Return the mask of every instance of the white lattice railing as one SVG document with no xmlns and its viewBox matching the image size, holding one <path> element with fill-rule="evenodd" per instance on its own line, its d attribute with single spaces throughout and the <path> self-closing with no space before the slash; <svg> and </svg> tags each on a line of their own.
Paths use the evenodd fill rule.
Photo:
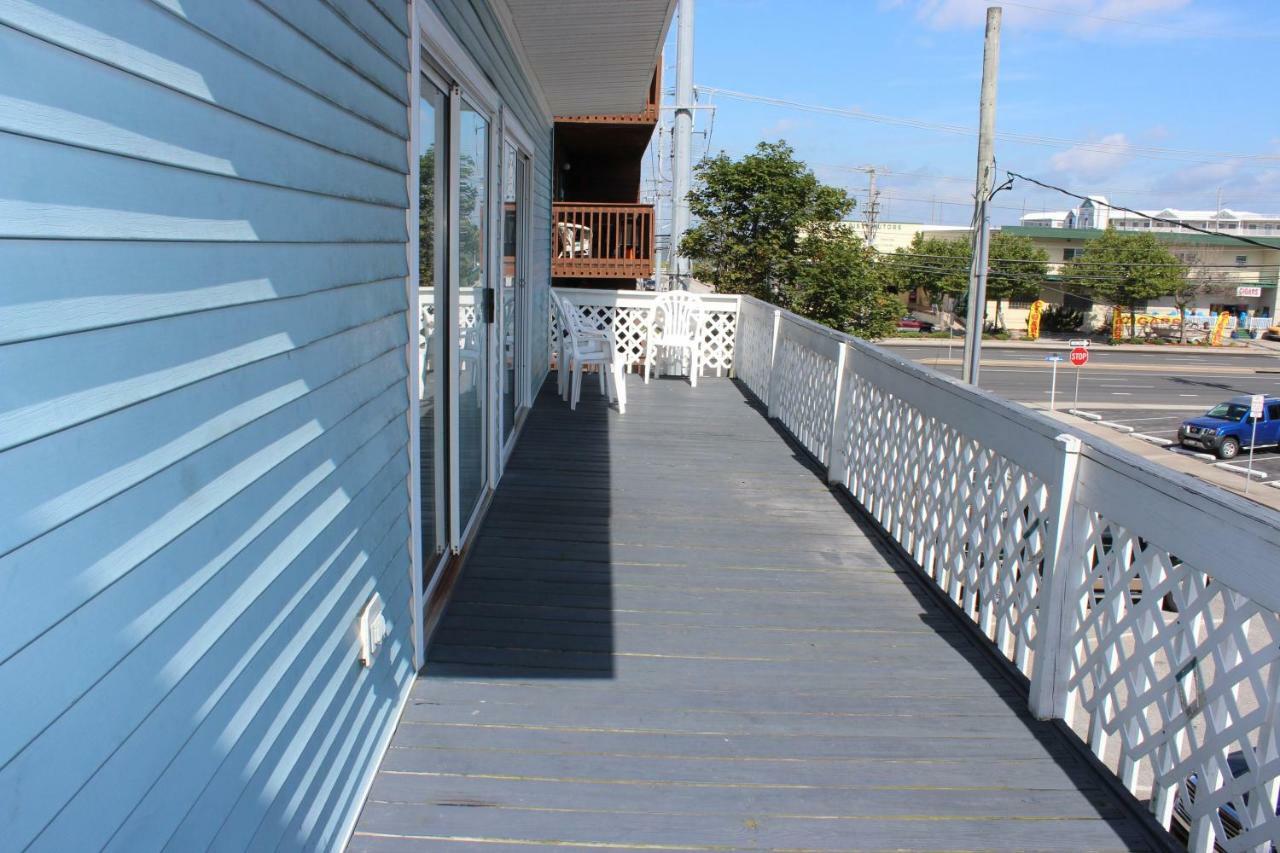
<svg viewBox="0 0 1280 853">
<path fill-rule="evenodd" d="M 657 293 L 642 291 L 620 291 L 565 288 L 556 290 L 584 313 L 590 320 L 612 326 L 628 365 L 633 366 L 643 358 L 647 317 Z M 739 300 L 738 295 L 700 294 L 705 310 L 702 364 L 705 371 L 713 370 L 717 376 L 727 374 L 733 367 Z M 549 358 L 558 350 L 560 329 L 552 305 L 550 314 Z"/>
<path fill-rule="evenodd" d="M 1029 705 L 1037 717 L 1062 719 L 1151 811 L 1162 825 L 1187 829 L 1191 850 L 1267 850 L 1280 842 L 1280 577 L 1280 515 L 1203 482 L 1151 465 L 1098 439 L 1073 434 L 1052 420 L 749 297 L 743 297 L 737 320 L 736 375 L 800 443 L 827 466 L 830 480 L 846 489 L 1027 680 Z"/>
</svg>

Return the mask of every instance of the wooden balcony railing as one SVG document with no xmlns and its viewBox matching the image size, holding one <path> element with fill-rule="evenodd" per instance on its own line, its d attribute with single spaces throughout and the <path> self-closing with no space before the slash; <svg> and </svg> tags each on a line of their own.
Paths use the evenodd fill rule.
<svg viewBox="0 0 1280 853">
<path fill-rule="evenodd" d="M 553 277 L 602 278 L 647 278 L 654 274 L 654 206 L 647 204 L 601 204 L 555 203 L 553 207 Z"/>
</svg>

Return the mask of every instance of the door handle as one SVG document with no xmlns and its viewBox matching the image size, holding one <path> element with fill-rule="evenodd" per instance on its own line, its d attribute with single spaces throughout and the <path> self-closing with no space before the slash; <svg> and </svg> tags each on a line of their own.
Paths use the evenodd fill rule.
<svg viewBox="0 0 1280 853">
<path fill-rule="evenodd" d="M 486 324 L 493 324 L 495 321 L 495 293 L 493 288 L 485 288 L 484 293 L 484 315 Z"/>
</svg>

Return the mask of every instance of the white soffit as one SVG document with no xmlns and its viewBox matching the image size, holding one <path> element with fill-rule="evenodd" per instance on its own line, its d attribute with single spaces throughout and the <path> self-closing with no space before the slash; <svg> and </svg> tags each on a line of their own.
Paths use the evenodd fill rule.
<svg viewBox="0 0 1280 853">
<path fill-rule="evenodd" d="M 524 56 L 543 89 L 552 114 L 564 116 L 638 113 L 644 109 L 652 76 L 677 0 L 494 0 L 505 5 L 520 45 L 515 46 Z"/>
</svg>

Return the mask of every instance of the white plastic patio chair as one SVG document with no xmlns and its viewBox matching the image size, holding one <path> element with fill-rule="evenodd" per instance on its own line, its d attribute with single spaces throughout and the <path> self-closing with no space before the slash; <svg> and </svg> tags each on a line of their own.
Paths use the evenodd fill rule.
<svg viewBox="0 0 1280 853">
<path fill-rule="evenodd" d="M 571 410 L 575 410 L 580 399 L 583 374 L 588 366 L 596 365 L 599 371 L 601 390 L 611 402 L 616 399 L 620 413 L 625 413 L 626 391 L 623 360 L 619 354 L 616 339 L 612 330 L 606 327 L 602 329 L 592 328 L 581 312 L 563 297 L 553 291 L 552 295 L 558 312 L 561 327 L 560 360 L 558 368 L 558 385 L 562 397 L 569 400 Z"/>
<path fill-rule="evenodd" d="M 699 297 L 684 291 L 665 291 L 657 296 L 646 320 L 645 365 L 644 380 L 647 384 L 654 368 L 659 349 L 689 353 L 691 386 L 696 387 L 701 368 L 703 329 L 703 304 Z M 658 375 L 661 376 L 661 368 L 657 367 Z"/>
</svg>

